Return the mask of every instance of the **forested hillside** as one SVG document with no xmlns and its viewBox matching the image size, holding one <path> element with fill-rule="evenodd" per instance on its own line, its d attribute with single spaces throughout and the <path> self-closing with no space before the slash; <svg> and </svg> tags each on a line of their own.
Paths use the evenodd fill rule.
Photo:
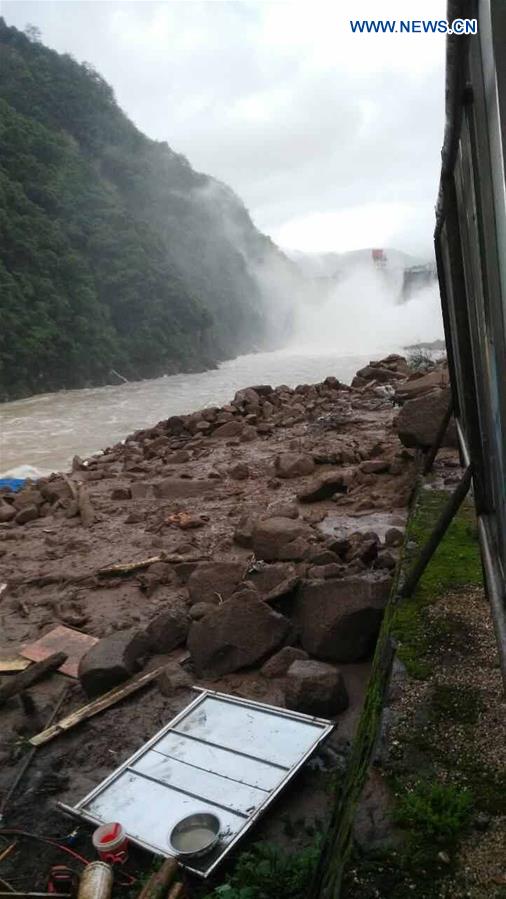
<svg viewBox="0 0 506 899">
<path fill-rule="evenodd" d="M 194 171 L 184 157 L 139 132 L 117 105 L 111 88 L 92 67 L 46 48 L 34 33 L 28 36 L 0 20 L 0 400 L 51 390 L 115 382 L 114 369 L 130 380 L 210 367 L 215 361 L 273 343 L 286 325 L 289 291 L 297 289 L 299 272 L 267 238 L 258 232 L 241 202 L 226 185 Z M 286 288 L 286 297 L 279 294 L 280 277 Z M 277 291 L 273 307 L 269 295 L 275 284 Z"/>
</svg>

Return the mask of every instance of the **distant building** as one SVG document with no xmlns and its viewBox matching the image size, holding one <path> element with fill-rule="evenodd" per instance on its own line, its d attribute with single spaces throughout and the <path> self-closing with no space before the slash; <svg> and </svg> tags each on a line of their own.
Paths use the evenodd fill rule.
<svg viewBox="0 0 506 899">
<path fill-rule="evenodd" d="M 421 288 L 428 286 L 435 281 L 437 275 L 435 266 L 432 262 L 427 264 L 412 266 L 404 270 L 402 290 L 402 296 L 404 300 L 412 293 Z"/>
<path fill-rule="evenodd" d="M 372 260 L 375 266 L 382 268 L 386 267 L 387 258 L 384 250 L 379 248 L 373 248 L 371 251 Z"/>
</svg>

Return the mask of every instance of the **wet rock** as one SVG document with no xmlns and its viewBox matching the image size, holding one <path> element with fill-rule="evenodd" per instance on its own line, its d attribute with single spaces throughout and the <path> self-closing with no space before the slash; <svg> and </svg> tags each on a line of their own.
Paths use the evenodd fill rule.
<svg viewBox="0 0 506 899">
<path fill-rule="evenodd" d="M 271 657 L 262 667 L 260 672 L 264 677 L 269 678 L 283 677 L 294 662 L 308 659 L 308 654 L 302 649 L 290 646 L 285 646 Z"/>
<path fill-rule="evenodd" d="M 20 510 L 26 506 L 35 505 L 36 507 L 40 507 L 44 501 L 44 497 L 40 491 L 36 489 L 28 487 L 15 494 L 14 500 L 13 504 L 16 510 Z"/>
<path fill-rule="evenodd" d="M 183 464 L 188 463 L 191 459 L 191 455 L 189 451 L 181 449 L 174 452 L 170 455 L 169 460 L 170 464 Z"/>
<path fill-rule="evenodd" d="M 258 592 L 254 586 L 250 583 L 244 582 L 234 593 L 232 597 L 234 599 L 242 598 L 258 600 L 261 598 Z"/>
<path fill-rule="evenodd" d="M 15 517 L 15 522 L 20 525 L 22 525 L 31 521 L 39 518 L 39 510 L 36 504 L 28 505 L 21 508 L 17 513 Z"/>
<path fill-rule="evenodd" d="M 268 505 L 266 512 L 266 517 L 280 517 L 293 519 L 297 519 L 299 516 L 299 511 L 298 506 L 294 503 L 283 501 L 276 501 Z"/>
<path fill-rule="evenodd" d="M 307 454 L 290 452 L 278 455 L 275 460 L 275 472 L 277 477 L 287 479 L 304 476 L 312 473 L 316 467 L 313 458 Z"/>
<path fill-rule="evenodd" d="M 366 383 L 374 380 L 382 383 L 395 381 L 405 378 L 404 374 L 395 371 L 387 367 L 384 367 L 377 363 L 370 363 L 370 364 L 357 372 L 356 376 L 366 382 Z"/>
<path fill-rule="evenodd" d="M 297 660 L 289 667 L 285 690 L 285 698 L 287 708 L 311 715 L 327 717 L 336 715 L 345 710 L 349 704 L 349 699 L 342 675 L 339 670 L 328 664 L 311 660 Z"/>
<path fill-rule="evenodd" d="M 126 680 L 141 668 L 149 653 L 149 640 L 142 631 L 131 629 L 124 631 L 120 631 L 102 639 L 89 650 L 80 661 L 78 675 L 82 686 L 87 695 L 91 697 L 103 693 Z"/>
<path fill-rule="evenodd" d="M 335 563 L 340 563 L 342 558 L 336 553 L 329 549 L 322 550 L 318 548 L 316 548 L 308 557 L 309 561 L 315 566 L 322 566 Z"/>
<path fill-rule="evenodd" d="M 229 421 L 234 420 L 234 415 L 230 412 L 222 411 L 217 415 L 216 422 L 218 424 L 223 424 Z"/>
<path fill-rule="evenodd" d="M 398 528 L 392 527 L 387 530 L 385 534 L 385 544 L 388 546 L 402 546 L 404 539 L 404 532 Z"/>
<path fill-rule="evenodd" d="M 393 570 L 397 564 L 397 560 L 394 554 L 388 550 L 384 550 L 378 554 L 378 556 L 375 562 L 375 567 L 380 569 Z"/>
<path fill-rule="evenodd" d="M 266 561 L 278 561 L 299 560 L 303 559 L 308 547 L 308 540 L 313 533 L 311 529 L 305 522 L 281 517 L 258 520 L 253 532 L 252 546 L 257 559 L 262 559 Z"/>
<path fill-rule="evenodd" d="M 199 602 L 195 604 L 190 608 L 189 613 L 191 619 L 196 621 L 200 620 L 215 610 L 216 606 L 220 604 L 217 595 L 214 603 L 210 601 L 204 602 Z"/>
<path fill-rule="evenodd" d="M 213 437 L 226 438 L 236 437 L 240 436 L 244 428 L 243 422 L 235 420 L 233 420 L 221 425 L 213 431 Z"/>
<path fill-rule="evenodd" d="M 416 447 L 427 448 L 433 445 L 442 420 L 447 410 L 451 395 L 450 387 L 444 390 L 436 389 L 418 398 L 409 400 L 402 406 L 397 419 L 397 432 L 402 443 L 407 447 Z M 455 423 L 452 419 L 446 432 L 442 445 L 453 447 L 458 446 Z"/>
<path fill-rule="evenodd" d="M 132 498 L 132 493 L 130 488 L 126 487 L 115 487 L 111 492 L 111 500 L 128 500 Z"/>
<path fill-rule="evenodd" d="M 329 498 L 338 493 L 346 493 L 350 484 L 352 475 L 349 471 L 340 471 L 334 472 L 330 471 L 316 478 L 301 491 L 298 495 L 299 501 L 303 503 L 310 503 L 315 502 Z"/>
<path fill-rule="evenodd" d="M 196 670 L 199 675 L 219 676 L 256 664 L 273 652 L 283 643 L 290 633 L 290 623 L 285 617 L 273 611 L 260 600 L 244 598 L 233 598 L 219 606 L 214 613 L 191 625 L 187 644 Z"/>
<path fill-rule="evenodd" d="M 187 610 L 184 605 L 175 603 L 169 608 L 159 613 L 148 625 L 145 631 L 150 650 L 154 653 L 167 653 L 184 644 L 187 637 L 190 625 L 190 621 Z"/>
<path fill-rule="evenodd" d="M 241 406 L 247 403 L 252 403 L 258 405 L 260 400 L 258 392 L 253 388 L 249 387 L 237 391 L 232 402 L 234 405 Z"/>
<path fill-rule="evenodd" d="M 173 435 L 178 435 L 184 433 L 186 429 L 185 424 L 183 417 L 179 416 L 170 416 L 165 423 L 166 431 Z"/>
<path fill-rule="evenodd" d="M 258 396 L 263 397 L 269 396 L 273 393 L 273 389 L 271 385 L 255 385 L 251 388 L 255 391 Z"/>
<path fill-rule="evenodd" d="M 249 442 L 256 439 L 258 435 L 256 428 L 251 425 L 246 424 L 243 429 L 240 438 L 242 442 Z"/>
<path fill-rule="evenodd" d="M 189 689 L 192 685 L 192 677 L 178 664 L 170 664 L 162 671 L 157 679 L 157 684 L 160 691 L 165 697 L 170 697 L 179 690 L 184 689 Z"/>
<path fill-rule="evenodd" d="M 380 543 L 378 535 L 374 532 L 355 532 L 348 537 L 345 558 L 347 562 L 352 562 L 358 559 L 367 565 L 373 562 L 376 558 L 378 554 L 378 548 Z"/>
<path fill-rule="evenodd" d="M 391 579 L 388 575 L 349 577 L 333 581 L 307 581 L 300 588 L 296 598 L 295 615 L 303 648 L 311 655 L 321 660 L 340 662 L 355 662 L 367 657 L 374 647 L 391 584 Z"/>
<path fill-rule="evenodd" d="M 308 571 L 308 577 L 311 579 L 328 579 L 341 576 L 345 570 L 345 566 L 333 562 L 328 564 L 311 566 Z"/>
<path fill-rule="evenodd" d="M 445 389 L 449 383 L 449 373 L 447 368 L 439 368 L 415 378 L 411 378 L 406 381 L 397 387 L 395 394 L 396 402 L 403 403 L 411 399 L 416 398 L 429 392 L 436 388 Z"/>
<path fill-rule="evenodd" d="M 0 523 L 5 523 L 11 521 L 15 517 L 16 513 L 15 508 L 5 501 L 0 499 Z"/>
<path fill-rule="evenodd" d="M 240 520 L 234 531 L 233 539 L 236 544 L 245 548 L 251 548 L 253 544 L 253 533 L 258 521 L 258 514 L 257 516 L 246 514 L 240 518 Z"/>
<path fill-rule="evenodd" d="M 258 592 L 263 601 L 270 602 L 292 593 L 296 588 L 300 581 L 300 577 L 297 573 L 295 567 L 289 563 L 276 563 L 278 564 L 263 565 L 262 568 L 249 572 L 246 584 L 252 584 Z"/>
<path fill-rule="evenodd" d="M 55 503 L 59 500 L 62 502 L 72 499 L 71 491 L 67 483 L 62 478 L 57 478 L 51 480 L 42 486 L 40 491 L 44 499 L 51 503 Z"/>
<path fill-rule="evenodd" d="M 249 478 L 250 474 L 250 470 L 248 465 L 244 462 L 238 462 L 233 465 L 228 469 L 228 473 L 231 478 L 237 480 L 244 480 Z"/>
<path fill-rule="evenodd" d="M 173 572 L 170 564 L 162 562 L 156 562 L 149 566 L 147 570 L 143 573 L 138 575 L 138 579 L 142 590 L 147 596 L 151 596 L 159 586 L 169 584 L 173 578 Z"/>
<path fill-rule="evenodd" d="M 244 575 L 245 567 L 242 562 L 206 562 L 199 564 L 189 578 L 187 583 L 191 604 L 206 602 L 215 598 L 222 600 L 228 599 L 236 590 Z"/>
</svg>

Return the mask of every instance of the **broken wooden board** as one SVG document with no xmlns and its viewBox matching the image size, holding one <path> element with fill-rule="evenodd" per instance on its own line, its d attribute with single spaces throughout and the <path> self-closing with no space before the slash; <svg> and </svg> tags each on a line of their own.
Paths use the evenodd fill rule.
<svg viewBox="0 0 506 899">
<path fill-rule="evenodd" d="M 25 670 L 31 664 L 31 660 L 25 658 L 12 656 L 14 657 L 10 657 L 0 658 L 0 676 L 18 673 Z"/>
<path fill-rule="evenodd" d="M 59 625 L 34 642 L 26 645 L 21 649 L 21 656 L 32 661 L 41 661 L 56 652 L 63 651 L 68 657 L 66 663 L 60 667 L 60 672 L 77 679 L 79 662 L 88 650 L 98 642 L 98 638 L 89 635 L 63 625 Z"/>
<path fill-rule="evenodd" d="M 38 746 L 48 742 L 60 734 L 72 728 L 81 722 L 90 718 L 120 701 L 148 684 L 160 675 L 167 666 L 167 663 L 145 674 L 131 679 L 121 686 L 112 690 L 84 706 L 62 719 L 54 725 L 46 729 L 33 737 L 29 741 L 31 745 Z"/>
</svg>

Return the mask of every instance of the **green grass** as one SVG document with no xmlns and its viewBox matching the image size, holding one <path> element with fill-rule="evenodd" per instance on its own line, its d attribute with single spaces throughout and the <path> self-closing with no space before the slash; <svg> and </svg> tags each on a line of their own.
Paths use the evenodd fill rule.
<svg viewBox="0 0 506 899">
<path fill-rule="evenodd" d="M 445 784 L 435 781 L 420 780 L 412 787 L 397 795 L 395 814 L 397 822 L 415 833 L 419 841 L 443 843 L 447 845 L 455 842 L 469 822 L 473 806 L 473 799 L 469 790 L 452 784 Z"/>
<path fill-rule="evenodd" d="M 411 677 L 424 680 L 431 673 L 430 653 L 446 642 L 450 642 L 457 633 L 457 623 L 448 617 L 431 623 L 427 614 L 427 607 L 448 591 L 482 584 L 482 571 L 474 509 L 471 501 L 466 501 L 457 514 L 419 582 L 415 594 L 400 603 L 394 611 L 392 623 L 392 635 L 398 643 L 398 655 Z M 409 527 L 409 538 L 416 546 L 409 553 L 407 571 L 428 538 L 442 510 L 448 501 L 447 491 L 422 490 Z"/>
<path fill-rule="evenodd" d="M 283 851 L 271 844 L 260 843 L 240 855 L 233 871 L 224 884 L 219 886 L 203 899 L 275 899 L 305 899 L 320 855 L 319 841 L 315 840 L 313 844 L 292 854 Z"/>
</svg>

